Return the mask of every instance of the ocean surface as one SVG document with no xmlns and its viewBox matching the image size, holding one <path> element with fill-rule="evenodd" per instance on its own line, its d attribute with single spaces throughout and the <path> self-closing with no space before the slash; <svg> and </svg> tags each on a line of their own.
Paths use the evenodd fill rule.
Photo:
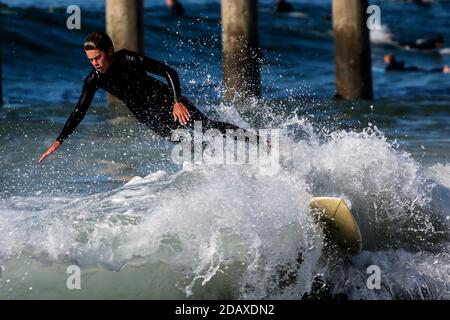
<svg viewBox="0 0 450 320">
<path fill-rule="evenodd" d="M 172 162 L 173 143 L 162 139 L 122 110 L 108 108 L 105 92 L 98 92 L 87 115 L 70 139 L 41 165 L 37 160 L 56 138 L 77 102 L 84 78 L 91 68 L 82 49 L 83 38 L 91 31 L 105 29 L 104 1 L 60 1 L 2 0 L 1 29 L 4 104 L 0 111 L 0 299 L 119 299 L 300 299 L 317 291 L 317 284 L 326 284 L 325 290 L 332 296 L 344 294 L 348 299 L 450 299 L 450 74 L 373 72 L 375 98 L 371 101 L 334 102 L 334 56 L 330 1 L 291 1 L 300 14 L 274 14 L 274 1 L 260 1 L 260 43 L 262 55 L 262 99 L 246 104 L 222 104 L 220 1 L 184 0 L 186 15 L 180 18 L 172 17 L 162 1 L 144 1 L 145 55 L 167 62 L 180 73 L 183 94 L 212 118 L 229 121 L 244 127 L 284 129 L 278 171 L 263 165 L 184 165 Z M 375 68 L 383 68 L 383 55 L 391 51 L 408 65 L 432 68 L 450 64 L 450 1 L 435 1 L 428 7 L 400 1 L 370 1 L 380 6 L 383 29 L 372 34 L 372 63 Z M 346 199 L 360 227 L 364 242 L 363 253 L 351 257 L 332 247 L 309 214 L 308 203 L 313 196 L 336 196 Z M 447 40 L 443 51 L 431 53 L 405 51 L 389 43 L 393 35 L 405 41 L 434 36 L 440 32 Z M 66 29 L 67 6 L 74 4 L 81 7 L 81 30 Z M 380 290 L 367 288 L 367 266 L 377 265 L 381 272 Z M 81 290 L 68 290 L 68 267 L 75 265 L 81 269 Z"/>
</svg>

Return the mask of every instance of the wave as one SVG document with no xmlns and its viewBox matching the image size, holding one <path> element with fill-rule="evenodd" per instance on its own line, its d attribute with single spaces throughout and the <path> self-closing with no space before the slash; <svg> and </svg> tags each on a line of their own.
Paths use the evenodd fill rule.
<svg viewBox="0 0 450 320">
<path fill-rule="evenodd" d="M 437 181 L 394 142 L 389 142 L 380 132 L 370 127 L 360 132 L 340 130 L 327 134 L 315 132 L 314 127 L 303 120 L 294 119 L 285 126 L 290 128 L 282 144 L 281 166 L 276 173 L 262 165 L 188 165 L 173 174 L 160 170 L 145 177 L 138 177 L 112 191 L 74 198 L 17 196 L 2 200 L 0 212 L 0 254 L 3 270 L 1 298 L 119 298 L 166 298 L 299 299 L 313 290 L 313 285 L 319 277 L 328 283 L 333 293 L 344 293 L 350 298 L 448 298 L 448 269 L 449 261 L 447 204 L 450 198 L 446 181 Z M 307 208 L 311 196 L 343 196 L 351 206 L 364 238 L 364 252 L 360 255 L 350 259 L 325 242 L 321 229 L 312 221 Z M 379 265 L 383 272 L 384 287 L 375 292 L 364 287 L 368 261 Z M 65 289 L 66 267 L 74 264 L 82 268 L 83 290 L 75 292 Z M 303 132 L 306 138 L 296 142 L 288 134 L 294 128 Z M 410 282 L 401 275 L 400 266 L 407 268 Z M 431 170 L 448 170 L 437 167 Z"/>
</svg>

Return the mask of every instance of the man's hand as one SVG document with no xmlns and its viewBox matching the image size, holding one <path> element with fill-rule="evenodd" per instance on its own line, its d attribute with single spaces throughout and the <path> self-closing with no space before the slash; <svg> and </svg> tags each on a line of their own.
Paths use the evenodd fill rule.
<svg viewBox="0 0 450 320">
<path fill-rule="evenodd" d="M 60 141 L 55 141 L 45 153 L 40 157 L 39 162 L 40 163 L 46 158 L 50 155 L 60 147 L 61 143 Z"/>
<path fill-rule="evenodd" d="M 183 125 L 187 124 L 187 123 L 190 119 L 191 116 L 186 106 L 181 102 L 178 102 L 174 104 L 173 109 L 173 113 L 174 121 L 178 121 L 177 120 Z"/>
</svg>

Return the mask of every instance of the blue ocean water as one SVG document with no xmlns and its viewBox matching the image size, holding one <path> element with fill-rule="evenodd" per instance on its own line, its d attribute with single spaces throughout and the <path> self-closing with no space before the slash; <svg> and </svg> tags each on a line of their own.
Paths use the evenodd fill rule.
<svg viewBox="0 0 450 320">
<path fill-rule="evenodd" d="M 180 73 L 183 93 L 212 117 L 257 127 L 288 128 L 294 138 L 289 145 L 292 159 L 283 159 L 280 172 L 273 174 L 262 168 L 232 167 L 182 167 L 171 162 L 172 143 L 159 139 L 149 129 L 107 106 L 105 93 L 98 92 L 90 110 L 75 134 L 47 161 L 38 166 L 37 159 L 55 139 L 77 101 L 83 81 L 90 68 L 81 45 L 88 32 L 105 29 L 104 1 L 9 0 L 1 10 L 4 106 L 0 108 L 0 298 L 279 298 L 298 299 L 310 291 L 314 277 L 322 277 L 331 287 L 332 293 L 344 293 L 351 299 L 374 298 L 450 299 L 449 209 L 450 201 L 450 74 L 374 73 L 374 101 L 334 102 L 334 58 L 330 0 L 290 1 L 302 14 L 274 14 L 274 1 L 260 1 L 260 45 L 264 60 L 262 67 L 262 99 L 250 105 L 222 105 L 220 1 L 183 0 L 187 14 L 183 18 L 172 17 L 162 1 L 144 1 L 145 54 L 168 63 Z M 443 34 L 450 48 L 450 1 L 436 1 L 427 7 L 401 1 L 370 1 L 381 7 L 383 30 L 372 36 L 372 66 L 383 68 L 383 55 L 390 51 L 410 65 L 432 68 L 450 64 L 449 52 L 425 53 L 406 51 L 389 45 L 391 34 L 406 41 Z M 364 252 L 356 257 L 328 256 L 322 232 L 308 217 L 307 206 L 310 197 L 320 195 L 341 196 L 351 204 L 365 240 Z M 85 289 L 76 292 L 65 290 L 66 267 L 72 263 L 82 267 Z M 380 264 L 384 277 L 381 291 L 365 289 L 367 265 Z M 82 30 L 66 29 L 66 7 L 77 3 L 82 11 Z M 299 251 L 303 253 L 303 261 L 298 263 Z M 286 282 L 282 275 L 294 275 Z"/>
</svg>

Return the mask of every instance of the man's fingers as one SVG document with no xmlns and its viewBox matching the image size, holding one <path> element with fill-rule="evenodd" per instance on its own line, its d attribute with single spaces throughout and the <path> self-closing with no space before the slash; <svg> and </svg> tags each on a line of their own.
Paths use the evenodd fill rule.
<svg viewBox="0 0 450 320">
<path fill-rule="evenodd" d="M 184 108 L 184 112 L 188 117 L 189 119 L 190 117 L 191 116 L 189 111 L 187 107 Z"/>
<path fill-rule="evenodd" d="M 186 108 L 183 112 L 183 118 L 186 123 L 190 120 L 190 116 L 188 111 L 187 110 Z"/>
<path fill-rule="evenodd" d="M 49 149 L 43 154 L 39 160 L 39 163 L 43 161 L 44 160 L 56 150 L 55 148 L 51 148 Z"/>
<path fill-rule="evenodd" d="M 183 118 L 183 120 L 184 124 L 183 122 L 184 126 L 186 124 L 188 120 L 186 114 L 183 114 L 182 116 Z"/>
<path fill-rule="evenodd" d="M 180 124 L 185 125 L 188 123 L 191 117 L 190 113 L 186 106 L 183 105 L 185 104 L 179 103 L 181 104 L 176 104 L 174 107 L 173 116 L 174 114 L 174 121 L 179 121 Z"/>
<path fill-rule="evenodd" d="M 185 120 L 184 115 L 180 115 L 180 123 L 183 125 L 185 125 Z"/>
<path fill-rule="evenodd" d="M 177 121 L 181 124 L 184 125 L 184 121 L 182 115 L 183 117 L 182 113 L 178 112 L 173 114 L 175 115 L 175 121 Z"/>
<path fill-rule="evenodd" d="M 46 159 L 46 158 L 57 150 L 61 144 L 61 142 L 57 141 L 55 141 L 41 156 L 39 159 L 39 163 L 40 163 Z"/>
<path fill-rule="evenodd" d="M 47 156 L 47 154 L 43 154 L 40 158 L 39 161 L 40 164 Z"/>
<path fill-rule="evenodd" d="M 176 110 L 173 111 L 174 121 L 179 121 L 180 124 L 185 125 L 188 123 L 191 117 L 189 110 L 183 105 L 179 106 L 177 106 Z"/>
<path fill-rule="evenodd" d="M 184 125 L 185 123 L 185 119 L 184 114 L 181 110 L 180 112 L 179 110 L 178 119 L 180 123 L 180 124 Z"/>
<path fill-rule="evenodd" d="M 186 123 L 189 122 L 190 118 L 190 116 L 189 112 L 187 112 L 185 113 Z"/>
</svg>

